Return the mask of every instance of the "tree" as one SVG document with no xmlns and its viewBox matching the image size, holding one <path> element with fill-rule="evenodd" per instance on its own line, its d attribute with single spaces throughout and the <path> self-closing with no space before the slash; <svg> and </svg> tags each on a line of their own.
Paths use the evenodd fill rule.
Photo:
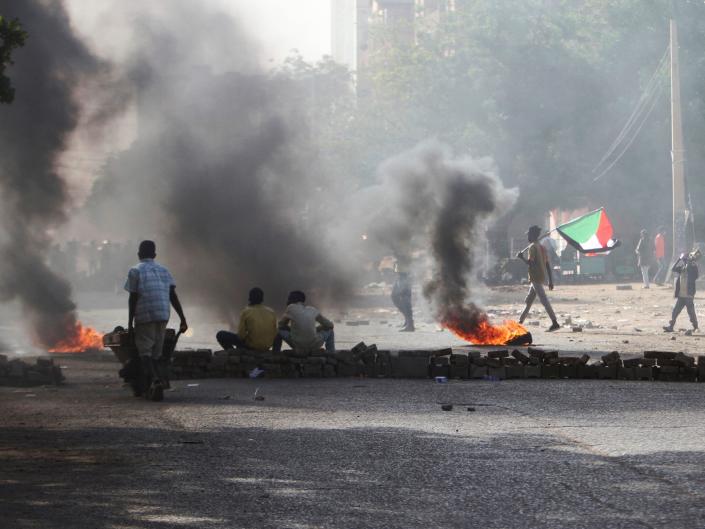
<svg viewBox="0 0 705 529">
<path fill-rule="evenodd" d="M 4 75 L 6 67 L 13 64 L 12 57 L 12 51 L 24 45 L 27 35 L 17 19 L 9 20 L 0 15 L 0 103 L 10 104 L 14 99 L 14 89 L 8 76 Z"/>
</svg>

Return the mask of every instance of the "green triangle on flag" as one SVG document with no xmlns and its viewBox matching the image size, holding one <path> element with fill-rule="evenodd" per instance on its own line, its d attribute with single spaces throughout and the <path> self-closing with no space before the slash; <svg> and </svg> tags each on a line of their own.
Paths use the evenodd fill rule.
<svg viewBox="0 0 705 529">
<path fill-rule="evenodd" d="M 613 230 L 612 225 L 604 209 L 604 207 L 594 211 L 580 217 L 572 220 L 556 228 L 559 233 L 565 240 L 579 251 L 585 253 L 605 253 L 620 245 L 620 241 L 613 238 Z"/>
</svg>

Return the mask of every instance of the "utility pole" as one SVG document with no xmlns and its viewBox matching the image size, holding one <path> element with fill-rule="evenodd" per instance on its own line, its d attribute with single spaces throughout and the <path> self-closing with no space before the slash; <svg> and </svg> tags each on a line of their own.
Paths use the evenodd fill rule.
<svg viewBox="0 0 705 529">
<path fill-rule="evenodd" d="M 672 147 L 673 224 L 673 246 L 672 263 L 683 253 L 687 251 L 686 232 L 686 226 L 690 219 L 686 194 L 685 169 L 685 152 L 683 144 L 683 133 L 681 115 L 678 41 L 676 22 L 671 18 L 670 23 L 671 90 Z"/>
</svg>

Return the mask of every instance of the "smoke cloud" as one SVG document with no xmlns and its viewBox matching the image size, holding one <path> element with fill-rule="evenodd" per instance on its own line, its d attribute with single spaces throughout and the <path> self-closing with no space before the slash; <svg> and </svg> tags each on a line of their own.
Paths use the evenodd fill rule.
<svg viewBox="0 0 705 529">
<path fill-rule="evenodd" d="M 105 67 L 74 36 L 61 2 L 55 1 L 25 0 L 21 1 L 0 0 L 0 13 L 9 18 L 19 18 L 29 36 L 26 45 L 15 52 L 15 66 L 8 71 L 16 90 L 16 98 L 11 105 L 0 105 L 0 177 L 2 229 L 0 235 L 0 299 L 4 301 L 16 300 L 20 302 L 37 340 L 46 347 L 52 347 L 75 332 L 77 321 L 69 283 L 52 272 L 46 264 L 46 254 L 51 241 L 51 230 L 66 221 L 69 194 L 66 185 L 58 173 L 55 164 L 80 118 L 80 106 L 74 98 L 75 90 L 82 81 L 103 71 Z"/>
<path fill-rule="evenodd" d="M 105 228 L 106 237 L 156 239 L 158 256 L 173 270 L 179 288 L 185 288 L 189 302 L 200 301 L 228 320 L 246 301 L 246 292 L 255 285 L 265 289 L 265 302 L 282 306 L 290 289 L 303 289 L 317 299 L 345 292 L 345 276 L 327 248 L 327 227 L 333 209 L 329 181 L 317 167 L 315 145 L 299 104 L 307 88 L 287 77 L 267 72 L 259 64 L 256 46 L 238 22 L 225 13 L 186 1 L 170 3 L 168 12 L 142 19 L 138 39 L 128 68 L 135 85 L 138 131 L 132 147 L 109 162 L 103 177 L 96 182 L 89 207 L 97 224 Z"/>
<path fill-rule="evenodd" d="M 477 256 L 485 251 L 487 223 L 507 212 L 518 199 L 517 189 L 505 189 L 488 160 L 474 160 L 468 157 L 454 157 L 449 148 L 436 141 L 428 141 L 385 162 L 379 169 L 380 185 L 375 195 L 385 198 L 377 213 L 371 233 L 381 243 L 394 250 L 399 259 L 408 259 L 413 249 L 429 250 L 431 263 L 428 278 L 422 291 L 431 304 L 436 318 L 441 324 L 452 322 L 468 335 L 487 319 L 486 313 L 473 302 L 473 284 L 478 273 Z"/>
</svg>

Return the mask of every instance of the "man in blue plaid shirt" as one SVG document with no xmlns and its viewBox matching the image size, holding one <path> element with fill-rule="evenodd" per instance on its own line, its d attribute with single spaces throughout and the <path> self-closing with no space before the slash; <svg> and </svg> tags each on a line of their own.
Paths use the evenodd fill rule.
<svg viewBox="0 0 705 529">
<path fill-rule="evenodd" d="M 162 353 L 167 323 L 170 316 L 170 303 L 180 317 L 180 332 L 186 331 L 188 327 L 180 302 L 175 290 L 175 283 L 169 270 L 155 261 L 157 247 L 153 241 L 145 240 L 140 243 L 138 254 L 140 262 L 129 270 L 125 288 L 129 293 L 128 331 L 134 333 L 135 345 L 142 360 L 143 373 L 152 375 L 153 385 L 150 389 L 156 396 L 155 400 L 160 400 L 163 393 L 163 384 L 159 377 L 155 362 L 161 357 Z"/>
</svg>

